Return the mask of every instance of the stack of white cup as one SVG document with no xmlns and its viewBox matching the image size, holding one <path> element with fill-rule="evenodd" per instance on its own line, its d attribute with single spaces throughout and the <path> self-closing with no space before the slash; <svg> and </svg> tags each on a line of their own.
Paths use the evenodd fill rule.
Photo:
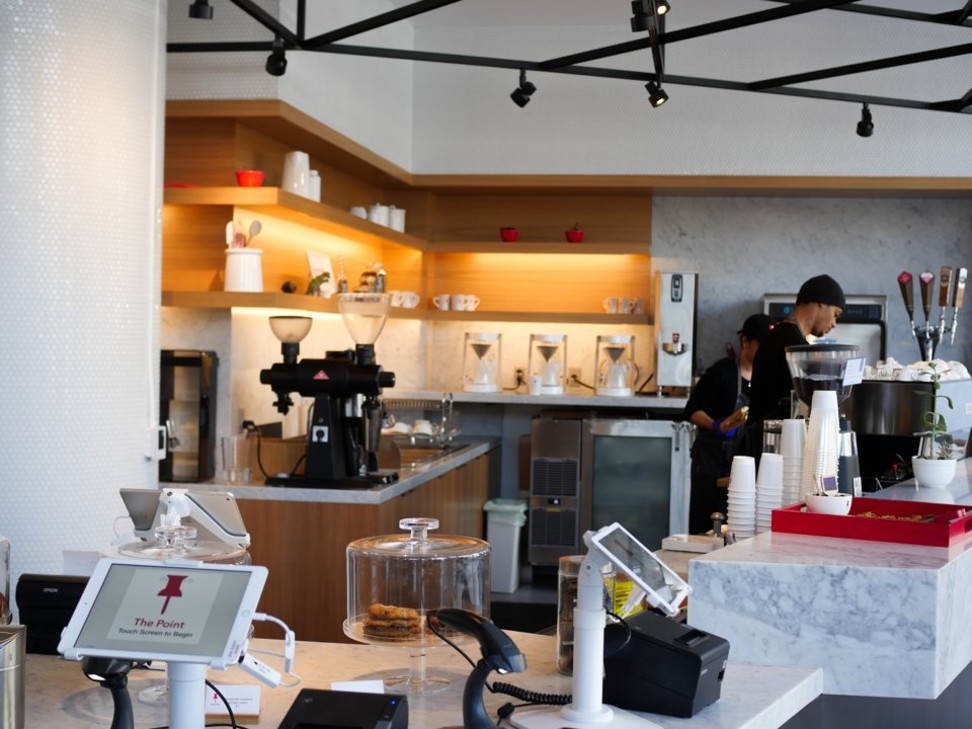
<svg viewBox="0 0 972 729">
<path fill-rule="evenodd" d="M 801 501 L 809 493 L 819 490 L 819 479 L 824 476 L 836 476 L 838 469 L 839 447 L 839 417 L 836 390 L 816 390 L 813 395 L 803 460 L 803 477 L 801 485 Z"/>
<path fill-rule="evenodd" d="M 760 533 L 771 529 L 772 511 L 781 507 L 783 492 L 783 474 L 784 460 L 782 454 L 764 453 L 760 460 L 756 482 L 756 532 Z"/>
<path fill-rule="evenodd" d="M 780 454 L 783 458 L 782 487 L 783 485 L 782 502 L 783 506 L 800 503 L 801 486 L 803 477 L 803 455 L 806 442 L 807 424 L 803 418 L 783 420 L 781 428 L 780 447 Z"/>
<path fill-rule="evenodd" d="M 730 480 L 728 488 L 728 504 L 727 523 L 729 530 L 737 539 L 746 538 L 754 536 L 756 529 L 756 472 L 755 461 L 753 457 L 736 455 L 733 459 L 730 472 Z"/>
</svg>

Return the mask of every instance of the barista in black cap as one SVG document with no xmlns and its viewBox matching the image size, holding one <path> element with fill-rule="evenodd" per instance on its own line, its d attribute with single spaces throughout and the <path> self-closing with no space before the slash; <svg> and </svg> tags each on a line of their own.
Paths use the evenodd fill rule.
<svg viewBox="0 0 972 729">
<path fill-rule="evenodd" d="M 789 400 L 792 387 L 792 380 L 786 358 L 785 347 L 807 344 L 807 335 L 822 337 L 834 327 L 845 306 L 845 296 L 838 282 L 826 274 L 808 279 L 800 288 L 794 309 L 788 317 L 777 324 L 754 358 L 749 419 L 751 434 L 751 443 L 756 455 L 761 451 L 762 439 L 761 422 L 766 419 L 784 419 L 790 417 Z"/>
<path fill-rule="evenodd" d="M 740 352 L 738 357 L 725 357 L 706 369 L 692 392 L 685 409 L 685 415 L 698 429 L 692 451 L 691 492 L 689 523 L 689 533 L 705 532 L 712 527 L 711 514 L 717 511 L 726 514 L 727 502 L 727 489 L 716 486 L 717 479 L 729 475 L 733 456 L 739 451 L 745 432 L 745 417 L 733 425 L 731 416 L 749 403 L 750 383 L 753 359 L 762 342 L 769 336 L 772 327 L 770 318 L 762 314 L 754 314 L 746 319 L 738 333 L 740 340 Z"/>
</svg>

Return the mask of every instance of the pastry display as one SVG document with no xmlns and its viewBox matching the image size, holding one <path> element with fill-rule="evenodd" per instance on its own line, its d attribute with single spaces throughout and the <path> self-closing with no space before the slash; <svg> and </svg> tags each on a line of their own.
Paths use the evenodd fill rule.
<svg viewBox="0 0 972 729">
<path fill-rule="evenodd" d="M 362 620 L 362 629 L 365 635 L 386 639 L 406 639 L 411 640 L 421 638 L 423 633 L 423 618 L 416 609 L 376 603 L 369 605 L 367 616 Z"/>
</svg>

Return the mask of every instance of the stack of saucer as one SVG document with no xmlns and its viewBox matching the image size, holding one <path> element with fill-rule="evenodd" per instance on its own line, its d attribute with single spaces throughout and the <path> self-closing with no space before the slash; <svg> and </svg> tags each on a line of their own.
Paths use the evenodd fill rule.
<svg viewBox="0 0 972 729">
<path fill-rule="evenodd" d="M 752 456 L 737 456 L 733 458 L 728 489 L 728 503 L 727 524 L 730 531 L 738 539 L 751 537 L 755 535 L 756 525 L 756 473 L 755 460 Z"/>
<path fill-rule="evenodd" d="M 773 509 L 781 508 L 783 495 L 783 474 L 784 460 L 782 455 L 766 453 L 761 456 L 756 483 L 756 532 L 759 533 L 770 529 Z"/>
<path fill-rule="evenodd" d="M 780 453 L 783 458 L 782 485 L 782 505 L 788 505 L 800 503 L 801 486 L 803 477 L 803 456 L 806 440 L 806 420 L 802 419 L 785 419 L 781 426 Z"/>
<path fill-rule="evenodd" d="M 839 453 L 839 417 L 836 390 L 816 390 L 813 395 L 803 460 L 803 476 L 801 484 L 801 502 L 806 494 L 815 492 L 820 488 L 819 479 L 823 476 L 837 474 Z"/>
</svg>

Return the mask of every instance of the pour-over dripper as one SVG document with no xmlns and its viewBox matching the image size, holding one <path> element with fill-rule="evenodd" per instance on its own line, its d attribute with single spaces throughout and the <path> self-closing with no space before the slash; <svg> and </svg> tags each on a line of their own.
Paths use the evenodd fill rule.
<svg viewBox="0 0 972 729">
<path fill-rule="evenodd" d="M 539 394 L 563 394 L 565 385 L 564 378 L 566 370 L 566 334 L 532 334 L 530 340 L 529 367 L 529 377 L 534 378 L 539 378 L 540 384 Z"/>
<path fill-rule="evenodd" d="M 497 378 L 499 370 L 500 350 L 500 337 L 499 333 L 467 332 L 465 336 L 465 341 L 463 369 L 463 390 L 474 392 L 499 392 L 500 388 Z"/>
<path fill-rule="evenodd" d="M 629 396 L 634 395 L 634 382 L 637 370 L 634 364 L 633 351 L 633 337 L 626 335 L 614 335 L 610 336 L 598 336 L 597 343 L 596 395 Z"/>
</svg>

